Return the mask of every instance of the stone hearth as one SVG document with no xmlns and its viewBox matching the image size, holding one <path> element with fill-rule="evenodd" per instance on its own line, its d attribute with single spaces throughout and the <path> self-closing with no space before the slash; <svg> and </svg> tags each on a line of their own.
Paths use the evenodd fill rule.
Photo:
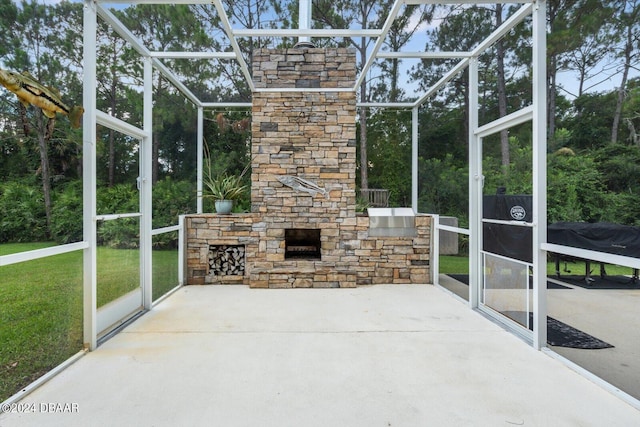
<svg viewBox="0 0 640 427">
<path fill-rule="evenodd" d="M 310 49 L 260 50 L 254 54 L 253 75 L 257 90 L 253 95 L 252 122 L 252 160 L 251 213 L 236 215 L 188 215 L 185 219 L 187 243 L 186 256 L 186 284 L 227 283 L 243 283 L 262 288 L 303 287 L 353 287 L 360 284 L 391 283 L 425 283 L 430 281 L 429 266 L 431 217 L 423 215 L 416 216 L 416 237 L 369 237 L 369 217 L 356 215 L 356 95 L 351 89 L 355 83 L 355 52 L 350 49 Z M 245 264 L 244 275 L 213 275 L 208 265 L 209 247 L 244 245 Z M 269 88 L 293 88 L 290 92 Z"/>
</svg>

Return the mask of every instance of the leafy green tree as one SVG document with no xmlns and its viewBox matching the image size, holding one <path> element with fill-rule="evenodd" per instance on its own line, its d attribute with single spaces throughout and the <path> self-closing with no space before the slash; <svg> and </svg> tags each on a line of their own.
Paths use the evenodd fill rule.
<svg viewBox="0 0 640 427">
<path fill-rule="evenodd" d="M 159 182 L 168 177 L 177 180 L 184 180 L 196 182 L 196 163 L 197 159 L 196 148 L 197 132 L 196 115 L 193 107 L 185 101 L 183 117 L 178 120 L 167 122 L 166 121 L 162 132 L 159 136 L 160 140 L 160 156 L 162 160 L 162 168 L 159 172 L 160 178 Z"/>
<path fill-rule="evenodd" d="M 622 115 L 622 120 L 625 124 L 628 130 L 628 137 L 627 139 L 630 144 L 640 147 L 640 78 L 630 80 L 628 84 L 628 91 L 623 108 Z"/>
<path fill-rule="evenodd" d="M 170 226 L 178 223 L 178 216 L 195 211 L 196 199 L 196 194 L 195 185 L 191 182 L 184 180 L 175 180 L 166 176 L 163 180 L 157 182 L 153 189 L 153 224 L 154 228 Z"/>
<path fill-rule="evenodd" d="M 468 156 L 467 144 L 464 142 L 467 137 L 465 133 L 466 128 L 463 123 L 466 119 L 464 109 L 446 106 L 441 100 L 436 99 L 430 101 L 419 110 L 419 147 L 419 157 L 427 159 L 433 158 L 442 160 L 448 155 L 452 156 L 454 161 L 460 166 L 466 165 Z"/>
<path fill-rule="evenodd" d="M 74 7 L 67 3 L 62 3 L 55 8 L 32 1 L 22 1 L 15 12 L 15 21 L 10 25 L 2 24 L 11 31 L 3 36 L 9 40 L 11 48 L 2 59 L 5 66 L 15 71 L 27 71 L 40 83 L 62 93 L 63 101 L 70 105 L 76 105 L 81 97 L 81 85 L 76 61 L 70 56 L 63 56 L 60 49 L 56 49 L 60 42 L 60 32 L 77 26 L 73 18 L 80 15 L 73 13 Z M 19 115 L 15 118 L 21 123 L 25 146 L 39 153 L 39 165 L 33 168 L 41 177 L 47 225 L 51 225 L 52 193 L 51 186 L 54 179 L 77 173 L 77 165 L 70 154 L 78 153 L 79 133 L 70 129 L 68 121 L 58 121 L 46 118 L 40 109 L 35 107 L 25 108 L 14 97 Z M 9 14 L 15 11 L 7 9 Z M 74 8 L 81 8 L 79 4 Z"/>
<path fill-rule="evenodd" d="M 468 168 L 458 165 L 452 155 L 448 154 L 442 159 L 428 159 L 420 158 L 418 167 L 421 180 L 419 188 L 419 210 L 423 212 L 454 216 L 459 218 L 459 225 L 463 227 L 468 224 Z"/>
<path fill-rule="evenodd" d="M 411 202 L 411 175 L 407 172 L 411 170 L 411 111 L 398 111 L 386 109 L 376 109 L 370 119 L 369 141 L 371 150 L 370 163 L 370 183 L 373 188 L 381 188 L 388 189 L 390 193 L 390 206 L 409 206 Z"/>
<path fill-rule="evenodd" d="M 52 213 L 51 237 L 59 244 L 66 244 L 81 241 L 83 238 L 83 223 L 78 219 L 82 216 L 83 208 L 82 180 L 75 180 L 67 183 L 59 189 L 56 195 Z"/>
<path fill-rule="evenodd" d="M 551 223 L 559 221 L 575 221 L 590 222 L 607 221 L 616 222 L 616 219 L 612 217 L 608 211 L 606 190 L 603 185 L 603 177 L 596 167 L 592 158 L 587 155 L 576 155 L 572 153 L 563 151 L 548 156 L 548 187 L 547 191 L 548 205 L 548 221 Z"/>
<path fill-rule="evenodd" d="M 604 183 L 608 191 L 618 193 L 622 193 L 633 194 L 640 198 L 640 147 L 631 145 L 617 144 L 607 144 L 592 153 L 598 171 L 602 174 Z"/>
<path fill-rule="evenodd" d="M 212 175 L 214 176 L 226 173 L 233 175 L 240 175 L 247 164 L 250 163 L 250 118 L 245 112 L 214 112 L 205 120 L 204 133 L 206 145 L 205 150 L 212 163 Z"/>
<path fill-rule="evenodd" d="M 96 68 L 97 80 L 97 108 L 115 117 L 141 127 L 142 105 L 140 100 L 143 96 L 139 88 L 126 85 L 125 81 L 131 81 L 138 85 L 142 84 L 142 78 L 140 66 L 140 59 L 128 43 L 123 40 L 116 32 L 104 22 L 99 19 L 97 31 L 97 54 L 100 60 Z M 133 150 L 132 140 L 112 129 L 101 129 L 99 134 L 104 135 L 99 142 L 100 146 L 98 163 L 102 165 L 106 164 L 106 168 L 99 168 L 98 179 L 112 186 L 120 182 L 129 181 L 137 175 L 129 176 L 123 172 L 130 169 L 137 171 L 137 167 L 130 167 L 130 154 Z M 121 11 L 112 11 L 118 16 L 122 17 L 125 12 Z M 106 150 L 101 147 L 106 142 Z"/>
<path fill-rule="evenodd" d="M 354 26 L 363 29 L 381 28 L 389 15 L 393 2 L 380 2 L 373 0 L 346 0 L 330 1 L 321 0 L 313 2 L 313 17 L 317 27 L 328 28 L 346 28 Z M 395 20 L 387 39 L 388 47 L 393 50 L 406 44 L 419 25 L 429 19 L 428 9 L 424 7 L 408 6 Z M 359 112 L 358 131 L 359 149 L 360 187 L 364 189 L 369 188 L 368 120 L 369 112 L 367 107 L 360 107 Z M 368 54 L 376 40 L 365 37 L 358 38 L 347 38 L 345 41 L 356 50 L 358 66 L 362 71 L 367 61 Z M 381 65 L 383 76 L 390 78 L 389 83 L 390 90 L 387 95 L 389 99 L 400 99 L 401 93 L 397 83 L 399 69 L 397 60 L 391 60 L 389 64 Z M 364 104 L 373 98 L 374 85 L 365 78 L 360 82 L 359 93 L 359 101 Z M 385 85 L 381 81 L 377 88 L 379 97 Z M 418 25 L 414 25 L 412 18 L 417 18 Z M 379 79 L 380 75 L 373 78 Z"/>
<path fill-rule="evenodd" d="M 566 88 L 560 88 L 574 97 L 579 97 L 587 90 L 601 83 L 601 81 L 592 82 L 590 87 L 585 85 L 591 80 L 599 75 L 602 62 L 606 61 L 611 52 L 611 47 L 615 42 L 611 17 L 613 13 L 611 3 L 599 0 L 579 0 L 575 1 L 552 2 L 549 8 L 549 21 L 558 33 L 551 31 L 548 36 L 551 52 L 551 61 L 556 67 L 549 70 L 550 74 L 565 71 L 571 71 L 575 74 L 578 81 L 578 93 L 569 93 Z M 555 76 L 550 79 L 555 82 Z"/>
<path fill-rule="evenodd" d="M 587 93 L 574 100 L 574 117 L 565 121 L 565 126 L 571 133 L 571 147 L 578 149 L 597 148 L 603 146 L 609 142 L 611 128 L 615 106 L 615 93 L 611 92 L 607 93 Z"/>
<path fill-rule="evenodd" d="M 640 59 L 640 0 L 620 0 L 614 2 L 615 12 L 615 27 L 619 32 L 621 41 L 621 45 L 616 54 L 622 59 L 622 77 L 618 93 L 611 133 L 611 142 L 614 143 L 618 141 L 618 136 L 619 126 L 621 119 L 629 72 L 633 68 L 637 69 L 636 65 Z"/>
<path fill-rule="evenodd" d="M 556 99 L 558 92 L 557 74 L 565 69 L 575 51 L 579 49 L 595 35 L 599 33 L 602 24 L 611 14 L 602 0 L 552 0 L 547 3 L 549 33 L 547 38 L 548 72 L 548 137 L 552 138 L 555 133 L 556 107 Z"/>
<path fill-rule="evenodd" d="M 503 167 L 500 154 L 497 149 L 493 151 L 496 155 L 488 154 L 483 159 L 483 169 L 485 194 L 495 194 L 496 189 L 500 187 L 505 187 L 508 194 L 532 194 L 532 151 L 530 138 L 521 139 L 513 135 L 509 139 L 510 149 L 512 160 L 507 167 L 506 174 Z M 499 135 L 484 141 L 483 146 L 493 145 L 497 148 L 500 144 Z M 530 126 L 524 126 L 530 135 Z"/>
<path fill-rule="evenodd" d="M 297 14 L 297 10 L 284 10 L 281 0 L 223 0 L 224 9 L 232 26 L 250 29 L 259 29 L 288 28 L 291 22 L 290 17 L 291 12 Z M 216 78 L 212 88 L 213 101 L 248 102 L 251 98 L 251 91 L 240 66 L 234 60 L 217 65 L 216 70 Z M 194 12 L 204 18 L 207 32 L 219 35 L 213 38 L 211 48 L 217 51 L 232 51 L 233 47 L 227 35 L 223 32 L 224 28 L 217 10 L 207 5 L 197 5 Z M 278 41 L 271 37 L 252 37 L 237 39 L 236 41 L 242 57 L 247 66 L 251 71 L 253 52 L 257 49 L 278 46 Z M 279 46 L 290 47 L 294 44 L 285 38 Z"/>
<path fill-rule="evenodd" d="M 372 110 L 371 116 L 367 120 L 367 152 L 371 153 L 368 157 L 368 187 L 382 188 L 390 190 L 390 204 L 397 206 L 409 206 L 411 202 L 411 176 L 407 173 L 411 168 L 411 111 L 397 111 L 388 109 Z M 383 48 L 394 52 L 399 51 L 408 43 L 421 25 L 431 20 L 433 6 L 407 6 L 397 17 L 392 24 L 385 41 Z M 377 84 L 373 85 L 371 97 L 380 101 L 398 102 L 406 98 L 406 92 L 399 86 L 400 70 L 400 63 L 397 57 L 379 62 L 380 74 Z"/>
<path fill-rule="evenodd" d="M 507 100 L 506 89 L 505 66 L 505 48 L 503 40 L 501 39 L 496 42 L 495 48 L 496 52 L 496 59 L 497 93 L 499 112 L 499 117 L 503 117 L 507 115 Z M 501 166 L 506 170 L 510 163 L 510 156 L 508 132 L 507 130 L 500 131 L 501 151 Z M 495 6 L 495 25 L 497 29 L 503 22 L 503 5 L 498 2 Z"/>
<path fill-rule="evenodd" d="M 18 9 L 12 0 L 0 0 L 0 60 L 6 55 L 10 53 L 15 41 L 12 36 L 14 32 L 13 27 L 17 21 Z"/>
<path fill-rule="evenodd" d="M 185 5 L 156 5 L 138 4 L 124 10 L 121 18 L 123 22 L 149 49 L 157 51 L 198 51 L 207 49 L 212 43 L 192 8 Z M 182 119 L 186 112 L 183 106 L 184 98 L 172 85 L 168 80 L 159 73 L 155 73 L 154 82 L 154 112 L 152 138 L 152 182 L 158 182 L 161 164 L 161 133 L 167 123 L 174 123 Z M 201 61 L 191 61 L 175 59 L 166 61 L 169 67 L 179 76 L 183 78 L 187 87 L 193 87 L 200 93 L 205 92 L 206 81 L 215 75 L 214 71 L 205 63 Z"/>
<path fill-rule="evenodd" d="M 491 10 L 474 6 L 461 8 L 453 6 L 448 6 L 439 12 L 447 16 L 438 27 L 428 32 L 425 51 L 470 51 L 489 34 L 493 26 L 492 22 L 493 14 Z M 467 73 L 462 73 L 439 92 L 435 99 L 434 103 L 445 106 L 449 109 L 460 109 L 461 114 L 457 125 L 461 127 L 460 132 L 456 132 L 459 137 L 456 143 L 461 145 L 460 150 L 466 153 L 468 144 L 468 114 L 469 110 L 468 93 L 468 78 Z M 421 67 L 413 68 L 412 77 L 418 84 L 421 89 L 426 90 L 438 80 L 442 74 L 457 62 L 453 60 L 421 60 Z M 482 103 L 480 114 L 482 115 L 482 109 L 487 107 Z M 480 88 L 482 94 L 484 88 Z"/>
<path fill-rule="evenodd" d="M 356 25 L 362 29 L 379 28 L 381 23 L 388 13 L 389 4 L 380 4 L 373 0 L 360 0 L 356 1 L 346 0 L 341 0 L 334 2 L 323 1 L 314 3 L 313 18 L 327 28 L 343 28 L 347 26 Z M 359 143 L 360 175 L 360 187 L 364 189 L 369 188 L 368 178 L 367 123 L 368 109 L 362 106 L 359 110 Z M 367 57 L 367 53 L 374 42 L 364 36 L 358 39 L 348 38 L 349 44 L 356 49 L 360 70 L 364 67 Z M 369 82 L 363 78 L 359 90 L 359 102 L 364 103 L 369 101 Z"/>
<path fill-rule="evenodd" d="M 421 6 L 413 5 L 408 5 L 405 9 L 401 11 L 393 22 L 388 32 L 383 45 L 382 50 L 387 50 L 393 52 L 401 51 L 419 30 L 423 24 L 431 22 L 435 6 L 431 5 L 425 5 Z M 396 102 L 403 100 L 406 96 L 405 90 L 399 86 L 400 68 L 400 61 L 397 57 L 380 61 L 379 60 L 380 76 L 377 84 L 373 85 L 372 92 L 372 99 L 381 101 Z M 412 100 L 416 97 L 412 95 Z"/>
<path fill-rule="evenodd" d="M 21 179 L 17 179 L 4 183 L 0 183 L 0 242 L 19 242 L 40 241 L 48 239 L 48 231 L 42 189 L 38 187 L 32 176 Z"/>
</svg>

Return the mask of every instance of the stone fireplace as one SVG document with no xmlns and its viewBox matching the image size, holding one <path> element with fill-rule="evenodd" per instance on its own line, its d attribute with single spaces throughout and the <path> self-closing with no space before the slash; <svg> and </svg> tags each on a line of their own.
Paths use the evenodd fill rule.
<svg viewBox="0 0 640 427">
<path fill-rule="evenodd" d="M 416 234 L 410 237 L 369 237 L 369 217 L 356 214 L 356 95 L 353 91 L 356 75 L 355 51 L 348 49 L 293 48 L 281 50 L 263 49 L 254 53 L 253 76 L 257 91 L 253 93 L 252 126 L 251 212 L 246 214 L 222 215 L 189 215 L 185 218 L 187 242 L 186 259 L 187 284 L 224 283 L 244 283 L 254 287 L 274 288 L 293 287 L 353 287 L 359 284 L 390 283 L 429 283 L 430 216 L 418 215 L 415 219 Z M 232 275 L 211 274 L 211 267 L 201 261 L 206 248 L 224 246 L 244 246 L 245 265 L 242 274 Z"/>
</svg>

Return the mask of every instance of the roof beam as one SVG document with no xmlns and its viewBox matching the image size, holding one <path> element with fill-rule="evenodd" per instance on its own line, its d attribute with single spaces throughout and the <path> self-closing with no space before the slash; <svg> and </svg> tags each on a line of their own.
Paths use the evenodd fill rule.
<svg viewBox="0 0 640 427">
<path fill-rule="evenodd" d="M 92 0 L 99 4 L 124 4 L 128 5 L 135 4 L 165 4 L 169 5 L 178 4 L 210 4 L 213 2 L 210 0 Z"/>
<path fill-rule="evenodd" d="M 437 82 L 421 97 L 416 101 L 415 106 L 417 107 L 421 105 L 439 89 L 467 67 L 470 57 L 476 57 L 480 55 L 530 14 L 533 9 L 533 5 L 529 4 L 523 6 L 508 18 L 504 23 L 485 39 L 474 49 L 470 53 L 468 57 L 463 59 Z"/>
<path fill-rule="evenodd" d="M 229 60 L 236 59 L 237 55 L 233 52 L 165 52 L 150 52 L 150 56 L 153 58 L 176 59 L 227 59 Z"/>
<path fill-rule="evenodd" d="M 532 13 L 533 7 L 532 3 L 523 6 L 514 13 L 499 27 L 487 37 L 471 52 L 472 56 L 478 56 L 491 46 Z"/>
<path fill-rule="evenodd" d="M 528 106 L 484 125 L 477 128 L 474 132 L 477 136 L 483 138 L 489 135 L 495 134 L 507 129 L 532 120 L 533 116 L 533 106 Z"/>
<path fill-rule="evenodd" d="M 252 108 L 253 104 L 249 102 L 250 103 L 243 103 L 237 102 L 239 103 L 225 102 L 203 102 L 201 106 L 204 108 L 240 108 L 244 109 L 248 108 Z"/>
<path fill-rule="evenodd" d="M 152 58 L 152 54 L 126 26 L 116 17 L 111 12 L 97 4 L 97 9 L 98 15 L 116 31 L 125 41 L 129 42 L 132 46 L 141 56 L 149 58 L 153 61 L 154 67 L 160 72 L 180 91 L 192 102 L 196 105 L 200 105 L 201 102 L 163 63 L 156 58 Z"/>
<path fill-rule="evenodd" d="M 255 91 L 255 86 L 247 64 L 242 55 L 242 53 L 235 37 L 228 17 L 220 0 L 213 0 L 213 3 L 218 13 L 223 29 L 229 40 L 241 69 L 244 76 L 251 91 Z"/>
<path fill-rule="evenodd" d="M 97 14 L 127 42 L 142 56 L 149 57 L 151 53 L 130 30 L 114 15 L 110 11 L 99 5 L 97 5 Z"/>
<path fill-rule="evenodd" d="M 141 140 L 149 135 L 143 130 L 126 122 L 100 110 L 96 110 L 96 120 L 98 124 L 105 126 L 109 128 L 117 131 L 134 138 Z"/>
<path fill-rule="evenodd" d="M 431 52 L 382 52 L 378 53 L 377 57 L 383 59 L 407 59 L 420 58 L 429 59 L 468 58 L 473 55 L 469 52 L 454 52 L 436 51 Z"/>
<path fill-rule="evenodd" d="M 532 3 L 536 0 L 518 0 L 512 1 L 502 0 L 498 1 L 476 0 L 405 0 L 404 3 L 408 5 L 421 5 L 428 4 L 447 5 L 470 4 L 485 4 L 489 3 L 512 4 L 523 4 Z"/>
<path fill-rule="evenodd" d="M 285 87 L 271 87 L 267 88 L 256 88 L 253 92 L 260 93 L 322 93 L 335 93 L 354 92 L 354 88 L 350 87 L 344 88 L 335 87 L 319 88 L 307 88 Z"/>
<path fill-rule="evenodd" d="M 533 9 L 533 0 L 515 0 L 523 6 L 513 14 L 497 29 L 470 52 L 380 52 L 386 36 L 401 7 L 405 5 L 440 4 L 484 4 L 487 0 L 395 0 L 382 29 L 311 29 L 307 28 L 293 29 L 233 29 L 221 0 L 136 0 L 133 4 L 213 4 L 220 18 L 223 30 L 230 42 L 233 52 L 152 52 L 110 12 L 100 4 L 132 4 L 132 0 L 94 0 L 97 4 L 98 13 L 110 26 L 142 56 L 150 58 L 156 69 L 162 74 L 180 91 L 197 106 L 205 106 L 160 59 L 198 59 L 237 60 L 243 74 L 251 91 L 256 91 L 248 64 L 243 57 L 236 37 L 315 37 L 320 38 L 351 37 L 368 37 L 377 39 L 360 73 L 352 90 L 356 90 L 365 80 L 367 74 L 377 59 L 450 59 L 461 58 L 462 60 L 425 93 L 413 106 L 419 106 L 468 65 L 468 59 L 480 55 L 530 14 Z M 283 87 L 282 91 L 292 91 Z M 371 105 L 366 103 L 361 106 Z"/>
<path fill-rule="evenodd" d="M 363 82 L 367 73 L 373 64 L 379 51 L 380 50 L 388 32 L 400 9 L 404 4 L 404 0 L 396 0 L 391 9 L 383 27 L 380 36 L 377 40 L 371 53 L 366 63 L 360 73 L 359 77 L 358 77 L 354 86 L 355 91 Z"/>
<path fill-rule="evenodd" d="M 451 69 L 437 82 L 428 89 L 426 93 L 415 102 L 414 107 L 418 107 L 421 105 L 436 92 L 443 86 L 452 79 L 460 72 L 464 70 L 467 66 L 469 62 L 469 57 L 461 60 L 458 64 Z"/>
<path fill-rule="evenodd" d="M 305 36 L 310 37 L 326 38 L 341 37 L 369 37 L 373 38 L 378 37 L 382 34 L 382 30 L 378 29 L 361 29 L 357 30 L 343 29 L 236 29 L 232 31 L 235 36 L 240 37 L 301 37 Z"/>
<path fill-rule="evenodd" d="M 190 100 L 197 106 L 201 106 L 201 101 L 179 80 L 176 75 L 169 70 L 161 61 L 155 58 L 151 58 L 154 67 L 162 74 L 180 91 Z"/>
<path fill-rule="evenodd" d="M 357 107 L 376 108 L 391 108 L 410 109 L 414 107 L 414 104 L 411 102 L 357 102 L 356 105 Z"/>
</svg>

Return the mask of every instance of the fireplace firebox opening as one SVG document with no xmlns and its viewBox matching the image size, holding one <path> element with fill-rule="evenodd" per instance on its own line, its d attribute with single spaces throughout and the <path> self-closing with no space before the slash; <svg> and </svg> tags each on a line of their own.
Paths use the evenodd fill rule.
<svg viewBox="0 0 640 427">
<path fill-rule="evenodd" d="M 321 248 L 320 229 L 285 229 L 285 259 L 321 259 Z"/>
</svg>

